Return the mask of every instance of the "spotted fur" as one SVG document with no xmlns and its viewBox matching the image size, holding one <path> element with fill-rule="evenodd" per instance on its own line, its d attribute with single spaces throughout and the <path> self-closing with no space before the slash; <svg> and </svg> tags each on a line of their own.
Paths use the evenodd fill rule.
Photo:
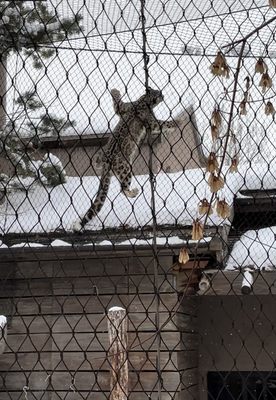
<svg viewBox="0 0 276 400">
<path fill-rule="evenodd" d="M 132 171 L 132 165 L 134 157 L 142 142 L 148 128 L 152 131 L 165 127 L 170 128 L 176 125 L 171 121 L 158 121 L 154 115 L 153 108 L 163 101 L 163 96 L 161 91 L 149 88 L 148 92 L 136 101 L 128 103 L 122 102 L 120 92 L 114 88 L 111 92 L 115 113 L 120 115 L 120 119 L 113 132 L 113 134 L 108 143 L 103 150 L 101 157 L 102 171 L 98 191 L 95 198 L 90 207 L 83 217 L 74 223 L 73 227 L 74 231 L 79 231 L 94 217 L 99 213 L 103 206 L 106 199 L 112 174 L 116 176 L 120 183 L 122 192 L 129 197 L 135 197 L 139 193 L 137 188 L 131 189 Z"/>
</svg>

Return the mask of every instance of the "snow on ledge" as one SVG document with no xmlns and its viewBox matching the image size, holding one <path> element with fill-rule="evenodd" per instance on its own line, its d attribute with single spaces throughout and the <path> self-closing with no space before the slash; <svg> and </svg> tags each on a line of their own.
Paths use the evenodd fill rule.
<svg viewBox="0 0 276 400">
<path fill-rule="evenodd" d="M 268 271 L 276 270 L 276 244 L 275 242 L 276 226 L 256 230 L 250 230 L 244 233 L 238 241 L 234 245 L 226 265 L 225 270 L 231 271 L 242 268 L 249 268 L 253 270 Z"/>
<path fill-rule="evenodd" d="M 52 241 L 50 245 L 56 247 L 68 246 L 72 246 L 71 244 L 62 240 L 58 239 L 54 240 L 53 243 Z"/>
<path fill-rule="evenodd" d="M 99 177 L 68 177 L 67 182 L 54 188 L 32 185 L 27 192 L 19 191 L 8 193 L 6 200 L 0 207 L 0 228 L 2 233 L 42 233 L 53 232 L 59 228 L 71 232 L 73 222 L 85 213 L 97 191 L 99 181 Z M 198 217 L 198 202 L 206 197 L 210 199 L 210 192 L 207 182 L 209 175 L 202 169 L 194 169 L 170 174 L 161 172 L 156 175 L 155 198 L 157 224 L 173 226 L 178 225 L 191 225 L 194 219 Z M 133 199 L 128 198 L 120 192 L 120 185 L 116 178 L 112 178 L 107 199 L 98 217 L 85 226 L 92 231 L 121 227 L 138 228 L 152 225 L 151 194 L 151 186 L 147 175 L 133 177 L 133 186 L 139 188 L 139 195 Z M 234 197 L 241 189 L 264 189 L 275 188 L 276 160 L 268 164 L 241 165 L 237 173 L 227 175 L 224 189 L 218 194 L 232 206 Z M 211 226 L 229 223 L 229 221 L 218 217 L 215 212 L 208 218 L 207 225 Z"/>
<path fill-rule="evenodd" d="M 25 248 L 40 247 L 44 247 L 46 246 L 40 243 L 32 242 L 20 242 L 22 243 L 18 243 L 11 246 L 11 248 Z"/>
</svg>

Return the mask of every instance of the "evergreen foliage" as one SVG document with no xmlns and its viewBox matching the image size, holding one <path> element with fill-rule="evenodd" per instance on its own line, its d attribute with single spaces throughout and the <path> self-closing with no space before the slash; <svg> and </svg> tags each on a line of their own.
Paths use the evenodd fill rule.
<svg viewBox="0 0 276 400">
<path fill-rule="evenodd" d="M 49 59 L 56 54 L 56 49 L 46 47 L 56 42 L 66 40 L 73 35 L 79 34 L 82 29 L 80 23 L 82 19 L 80 15 L 75 15 L 71 18 L 61 18 L 54 7 L 50 7 L 47 1 L 26 1 L 0 1 L 0 62 L 4 64 L 8 71 L 8 59 L 10 54 L 20 52 L 25 59 L 31 59 L 35 68 L 39 69 L 43 68 L 43 60 Z M 54 185 L 65 182 L 65 175 L 62 171 L 62 165 L 56 165 L 45 164 L 45 159 L 38 162 L 36 150 L 34 144 L 38 145 L 40 136 L 47 136 L 58 135 L 74 124 L 66 119 L 49 113 L 38 97 L 35 89 L 21 94 L 15 101 L 16 111 L 2 126 L 2 132 L 0 136 L 1 155 L 7 158 L 14 165 L 14 175 L 23 179 L 28 176 L 46 179 L 46 183 Z"/>
</svg>

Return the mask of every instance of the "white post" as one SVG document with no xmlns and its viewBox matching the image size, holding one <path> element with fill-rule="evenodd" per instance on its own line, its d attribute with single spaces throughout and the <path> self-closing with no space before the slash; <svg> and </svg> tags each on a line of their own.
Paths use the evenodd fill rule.
<svg viewBox="0 0 276 400">
<path fill-rule="evenodd" d="M 127 320 L 126 309 L 119 307 L 113 307 L 108 310 L 108 331 L 110 347 L 109 348 L 109 353 L 111 370 L 110 379 L 110 400 L 127 400 L 128 396 L 128 370 L 127 347 Z"/>
<path fill-rule="evenodd" d="M 203 273 L 202 277 L 199 283 L 199 289 L 201 292 L 205 292 L 210 289 L 211 285 L 210 282 L 210 278 L 206 275 Z"/>
<path fill-rule="evenodd" d="M 252 291 L 252 287 L 254 279 L 254 277 L 252 269 L 248 269 L 246 268 L 243 272 L 243 278 L 242 282 L 241 289 L 242 294 L 248 294 Z"/>
</svg>

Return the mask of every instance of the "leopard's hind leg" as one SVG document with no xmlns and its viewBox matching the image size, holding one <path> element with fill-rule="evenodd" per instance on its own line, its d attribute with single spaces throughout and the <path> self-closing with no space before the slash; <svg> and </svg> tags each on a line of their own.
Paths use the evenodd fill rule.
<svg viewBox="0 0 276 400">
<path fill-rule="evenodd" d="M 128 164 L 127 161 L 123 162 L 121 160 L 121 164 L 116 172 L 116 175 L 121 184 L 121 189 L 124 194 L 128 197 L 133 198 L 137 196 L 139 192 L 139 188 L 132 188 L 131 190 L 132 173 L 132 169 L 131 165 Z"/>
</svg>

